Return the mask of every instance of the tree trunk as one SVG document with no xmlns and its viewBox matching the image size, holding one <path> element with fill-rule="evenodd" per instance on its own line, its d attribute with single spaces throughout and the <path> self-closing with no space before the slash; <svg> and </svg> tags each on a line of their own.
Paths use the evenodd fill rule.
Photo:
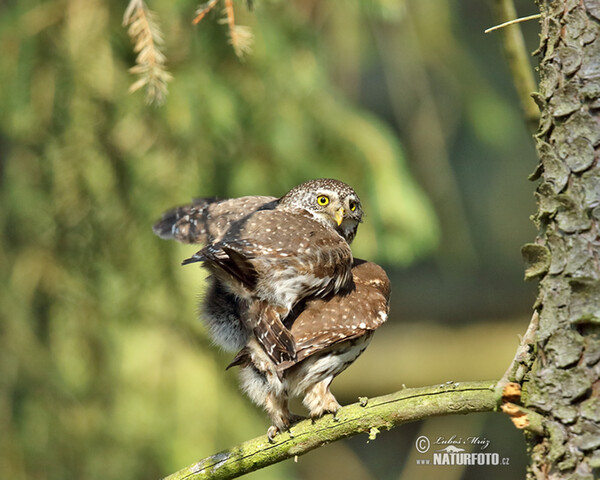
<svg viewBox="0 0 600 480">
<path fill-rule="evenodd" d="M 532 369 L 523 386 L 523 401 L 525 406 L 543 416 L 543 433 L 528 435 L 531 457 L 528 478 L 564 478 L 593 479 L 600 470 L 600 169 L 599 161 L 600 127 L 600 2 L 596 0 L 563 0 L 541 3 L 540 86 L 535 98 L 542 112 L 536 141 L 540 164 L 532 177 L 541 181 L 537 189 L 538 210 L 534 218 L 539 231 L 535 244 L 524 246 L 524 255 L 530 263 L 525 276 L 540 278 L 539 294 L 535 306 L 540 315 L 535 344 L 537 355 Z"/>
</svg>

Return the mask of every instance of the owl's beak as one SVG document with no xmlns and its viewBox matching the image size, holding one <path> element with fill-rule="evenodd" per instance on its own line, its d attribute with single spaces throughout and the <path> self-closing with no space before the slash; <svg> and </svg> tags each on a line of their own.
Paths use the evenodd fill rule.
<svg viewBox="0 0 600 480">
<path fill-rule="evenodd" d="M 345 210 L 343 207 L 340 207 L 335 213 L 335 219 L 338 225 L 339 226 L 340 226 L 344 218 Z"/>
</svg>

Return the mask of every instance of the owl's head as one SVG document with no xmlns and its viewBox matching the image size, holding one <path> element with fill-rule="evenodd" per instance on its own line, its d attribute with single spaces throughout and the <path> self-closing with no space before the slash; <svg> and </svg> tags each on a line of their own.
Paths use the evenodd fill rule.
<svg viewBox="0 0 600 480">
<path fill-rule="evenodd" d="M 359 197 L 351 187 L 340 181 L 333 179 L 315 179 L 296 186 L 280 199 L 280 205 L 290 208 L 297 208 L 305 210 L 320 222 L 334 229 L 350 244 L 354 238 L 359 224 L 362 220 L 363 212 Z"/>
</svg>

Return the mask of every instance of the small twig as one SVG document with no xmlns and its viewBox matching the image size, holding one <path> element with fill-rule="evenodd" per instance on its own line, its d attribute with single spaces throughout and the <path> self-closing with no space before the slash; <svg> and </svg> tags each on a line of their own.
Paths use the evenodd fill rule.
<svg viewBox="0 0 600 480">
<path fill-rule="evenodd" d="M 543 436 L 546 423 L 544 417 L 535 411 L 514 403 L 506 402 L 501 407 L 501 411 L 509 416 L 509 417 L 517 429 L 521 430 L 525 430 L 533 434 Z"/>
<path fill-rule="evenodd" d="M 235 18 L 233 5 L 233 1 L 231 0 L 224 0 L 225 7 L 226 19 L 228 26 L 231 32 L 235 27 Z"/>
<path fill-rule="evenodd" d="M 521 340 L 514 357 L 510 365 L 497 385 L 497 391 L 500 395 L 504 387 L 510 382 L 522 383 L 524 376 L 530 369 L 535 357 L 535 352 L 534 347 L 535 341 L 535 337 L 539 324 L 539 315 L 536 309 L 533 314 L 527 329 Z"/>
<path fill-rule="evenodd" d="M 539 109 L 530 95 L 536 91 L 536 84 L 532 67 L 530 63 L 530 57 L 526 50 L 525 44 L 521 30 L 515 20 L 517 17 L 515 6 L 512 0 L 494 0 L 494 7 L 496 16 L 501 23 L 498 28 L 508 24 L 506 28 L 502 28 L 502 34 L 503 46 L 513 80 L 520 102 L 527 126 L 532 134 L 537 130 L 539 119 Z"/>
<path fill-rule="evenodd" d="M 245 54 L 250 52 L 253 39 L 253 35 L 248 27 L 235 24 L 235 16 L 233 0 L 224 0 L 224 10 L 225 16 L 220 22 L 228 25 L 230 43 L 233 47 L 234 51 L 239 58 L 243 58 Z M 198 24 L 217 4 L 219 0 L 211 0 L 199 6 L 196 12 L 196 16 L 193 21 L 194 24 Z M 252 2 L 247 2 L 248 8 L 252 8 Z"/>
<path fill-rule="evenodd" d="M 507 27 L 507 26 L 535 19 L 539 19 L 541 16 L 541 14 L 536 14 L 528 16 L 517 18 L 518 19 L 511 20 L 498 25 L 496 25 L 485 30 L 484 31 L 486 34 L 499 29 Z"/>
<path fill-rule="evenodd" d="M 495 392 L 495 382 L 480 382 L 454 383 L 450 382 L 442 385 L 402 390 L 393 394 L 370 399 L 341 408 L 337 413 L 335 418 L 329 415 L 315 421 L 306 420 L 292 426 L 293 437 L 288 433 L 282 433 L 275 437 L 275 443 L 270 443 L 266 435 L 247 441 L 240 445 L 206 458 L 184 469 L 169 476 L 166 480 L 231 479 L 289 458 L 296 457 L 325 444 L 361 433 L 372 433 L 377 430 L 387 430 L 402 424 L 434 416 L 492 411 L 496 409 L 500 401 Z"/>
<path fill-rule="evenodd" d="M 228 24 L 230 41 L 236 54 L 239 58 L 243 58 L 245 54 L 250 53 L 253 39 L 251 31 L 248 27 L 235 24 L 235 20 L 233 2 L 232 0 L 224 0 L 226 17 L 223 22 Z"/>
<path fill-rule="evenodd" d="M 219 0 L 211 0 L 206 3 L 198 7 L 195 13 L 196 13 L 196 17 L 194 18 L 193 23 L 195 25 L 197 24 L 212 10 Z"/>
</svg>

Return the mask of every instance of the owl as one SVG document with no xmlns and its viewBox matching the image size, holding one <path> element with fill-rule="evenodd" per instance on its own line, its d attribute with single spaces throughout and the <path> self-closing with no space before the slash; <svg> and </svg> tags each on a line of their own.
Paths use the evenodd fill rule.
<svg viewBox="0 0 600 480">
<path fill-rule="evenodd" d="M 252 337 L 229 366 L 240 366 L 241 387 L 254 402 L 265 409 L 270 416 L 272 424 L 267 433 L 272 442 L 278 432 L 288 429 L 299 417 L 291 413 L 288 407 L 288 398 L 301 397 L 312 418 L 317 418 L 326 413 L 336 413 L 340 406 L 329 388 L 333 379 L 355 361 L 368 345 L 375 330 L 385 322 L 389 313 L 390 282 L 383 269 L 374 263 L 355 259 L 352 268 L 353 285 L 349 289 L 321 298 L 310 298 L 298 305 L 284 321 L 296 341 L 296 359 L 275 364 Z"/>
<path fill-rule="evenodd" d="M 204 308 L 212 332 L 216 342 L 226 347 L 243 346 L 250 335 L 254 336 L 269 358 L 276 363 L 296 360 L 296 348 L 293 336 L 282 322 L 298 302 L 308 297 L 321 297 L 352 287 L 351 267 L 353 259 L 349 244 L 353 240 L 362 217 L 362 208 L 357 194 L 351 187 L 339 181 L 330 179 L 317 179 L 299 185 L 278 200 L 272 197 L 245 197 L 220 201 L 198 200 L 194 204 L 168 211 L 154 227 L 154 231 L 163 238 L 173 238 L 186 243 L 204 243 L 205 247 L 183 263 L 202 262 L 212 275 L 206 304 L 211 305 L 211 295 L 237 309 L 239 321 L 231 323 L 224 317 L 213 317 L 210 308 Z M 237 301 L 232 303 L 229 294 Z"/>
</svg>

